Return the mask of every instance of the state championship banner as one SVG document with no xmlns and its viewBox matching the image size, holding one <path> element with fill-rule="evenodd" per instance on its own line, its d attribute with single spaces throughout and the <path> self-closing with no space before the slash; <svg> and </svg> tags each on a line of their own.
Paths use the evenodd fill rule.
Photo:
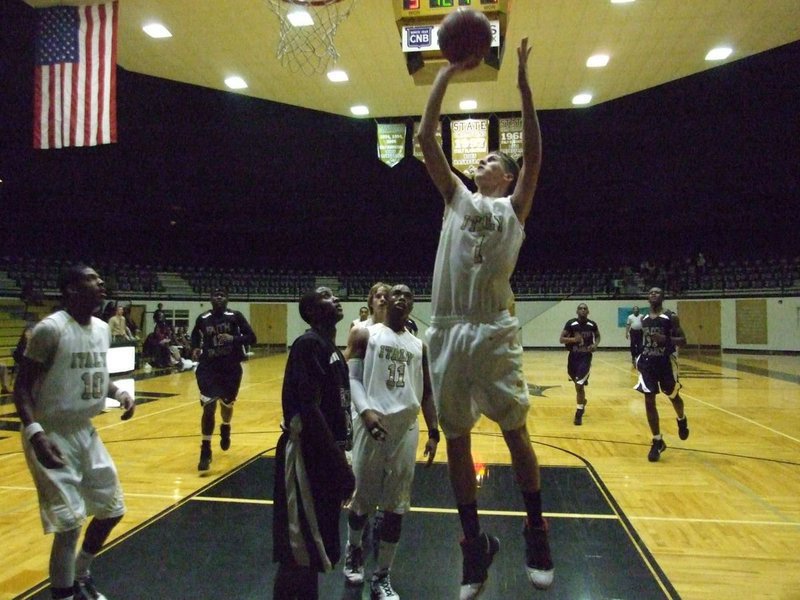
<svg viewBox="0 0 800 600">
<path fill-rule="evenodd" d="M 417 134 L 420 126 L 420 122 L 416 121 L 413 125 L 413 134 L 414 132 L 413 141 L 413 154 L 415 158 L 424 163 L 424 157 L 420 146 L 417 141 Z M 436 139 L 440 147 L 442 146 L 442 137 L 441 120 L 437 125 L 436 134 L 435 132 Z"/>
<path fill-rule="evenodd" d="M 406 132 L 407 128 L 406 123 L 394 124 L 379 124 L 377 133 L 378 141 L 378 155 L 380 160 L 392 168 L 405 157 Z"/>
<path fill-rule="evenodd" d="M 484 157 L 488 153 L 489 119 L 465 119 L 451 122 L 452 166 L 468 177 L 472 178 L 478 160 Z"/>
<path fill-rule="evenodd" d="M 33 147 L 39 149 L 90 146 L 117 142 L 116 103 L 116 71 L 118 2 L 86 6 L 55 6 L 37 10 L 35 50 Z"/>
<path fill-rule="evenodd" d="M 521 117 L 515 117 L 511 118 L 501 118 L 498 120 L 499 124 L 499 150 L 507 154 L 517 161 L 523 154 L 523 126 Z"/>
</svg>

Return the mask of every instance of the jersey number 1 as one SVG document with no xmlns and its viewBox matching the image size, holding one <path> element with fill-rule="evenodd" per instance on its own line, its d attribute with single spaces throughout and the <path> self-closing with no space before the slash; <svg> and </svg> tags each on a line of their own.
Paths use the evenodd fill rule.
<svg viewBox="0 0 800 600">
<path fill-rule="evenodd" d="M 390 389 L 397 387 L 404 387 L 405 385 L 404 379 L 405 367 L 403 363 L 393 363 L 389 367 L 389 377 L 386 382 L 387 387 Z"/>
<path fill-rule="evenodd" d="M 86 372 L 81 375 L 81 378 L 84 384 L 84 390 L 82 394 L 82 399 L 86 400 L 102 398 L 107 390 L 103 390 L 104 376 L 102 372 Z"/>
</svg>

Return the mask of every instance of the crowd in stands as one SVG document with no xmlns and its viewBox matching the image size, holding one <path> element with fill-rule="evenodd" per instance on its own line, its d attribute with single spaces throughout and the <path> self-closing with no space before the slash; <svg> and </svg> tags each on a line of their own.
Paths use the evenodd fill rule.
<svg viewBox="0 0 800 600">
<path fill-rule="evenodd" d="M 638 263 L 599 267 L 579 266 L 549 268 L 545 266 L 530 268 L 521 263 L 512 278 L 512 286 L 519 299 L 555 299 L 576 296 L 589 299 L 639 296 L 652 286 L 662 287 L 672 297 L 744 295 L 794 295 L 800 293 L 800 256 L 711 260 L 699 253 L 682 259 L 663 261 L 647 258 Z M 233 298 L 294 300 L 313 285 L 325 284 L 336 290 L 341 299 L 363 299 L 376 280 L 402 281 L 414 289 L 418 299 L 431 294 L 431 273 L 414 271 L 336 271 L 327 273 L 255 267 L 223 267 L 187 265 L 138 265 L 99 260 L 93 262 L 106 281 L 106 286 L 115 297 L 204 299 L 214 287 L 225 286 Z M 0 295 L 57 296 L 56 280 L 64 261 L 52 259 L 4 257 L 0 265 Z M 166 274 L 181 281 L 184 287 L 180 290 L 169 289 L 161 278 Z"/>
</svg>

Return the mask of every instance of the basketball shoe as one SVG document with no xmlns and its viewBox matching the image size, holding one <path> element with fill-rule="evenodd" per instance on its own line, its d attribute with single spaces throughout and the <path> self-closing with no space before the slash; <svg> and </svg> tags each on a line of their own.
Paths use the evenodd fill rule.
<svg viewBox="0 0 800 600">
<path fill-rule="evenodd" d="M 221 437 L 220 442 L 220 446 L 223 451 L 226 451 L 230 448 L 231 442 L 230 436 L 231 432 L 231 425 L 223 423 L 220 427 L 220 435 Z"/>
<path fill-rule="evenodd" d="M 523 533 L 526 546 L 526 562 L 525 567 L 529 580 L 536 589 L 545 590 L 551 586 L 554 578 L 554 567 L 551 557 L 548 536 L 549 527 L 547 521 L 543 519 L 542 527 L 530 527 L 526 518 Z"/>
<path fill-rule="evenodd" d="M 651 448 L 648 454 L 648 460 L 651 462 L 656 462 L 660 459 L 660 455 L 668 448 L 663 440 L 664 439 L 653 439 Z"/>
<path fill-rule="evenodd" d="M 363 546 L 358 547 L 348 544 L 346 550 L 343 572 L 348 583 L 356 585 L 364 583 L 364 567 Z"/>
<path fill-rule="evenodd" d="M 372 577 L 370 583 L 370 600 L 400 600 L 399 596 L 392 588 L 389 575 L 389 570 L 376 571 Z"/>
<path fill-rule="evenodd" d="M 209 441 L 203 440 L 201 443 L 201 448 L 200 457 L 198 465 L 198 471 L 205 471 L 209 470 L 212 457 L 212 453 Z"/>
<path fill-rule="evenodd" d="M 576 409 L 576 411 L 574 419 L 574 425 L 577 426 L 581 426 L 582 424 L 582 420 L 584 412 L 584 409 Z"/>
<path fill-rule="evenodd" d="M 468 540 L 464 538 L 460 543 L 463 557 L 462 570 L 463 575 L 460 590 L 460 600 L 472 600 L 478 598 L 482 592 L 488 577 L 488 569 L 500 547 L 499 541 L 496 537 L 481 533 L 479 537 Z"/>
<path fill-rule="evenodd" d="M 99 592 L 94 585 L 91 575 L 84 578 L 75 579 L 73 586 L 73 600 L 107 600 L 105 596 Z"/>
<path fill-rule="evenodd" d="M 683 419 L 677 419 L 678 430 L 679 438 L 682 440 L 686 440 L 689 436 L 688 419 L 685 415 Z"/>
</svg>

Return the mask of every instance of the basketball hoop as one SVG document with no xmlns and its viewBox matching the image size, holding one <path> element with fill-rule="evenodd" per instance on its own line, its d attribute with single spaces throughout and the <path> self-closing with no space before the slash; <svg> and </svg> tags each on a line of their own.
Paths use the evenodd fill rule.
<svg viewBox="0 0 800 600">
<path fill-rule="evenodd" d="M 266 0 L 270 7 L 280 20 L 280 38 L 276 55 L 282 66 L 287 67 L 293 72 L 301 71 L 308 76 L 325 71 L 331 62 L 335 63 L 339 56 L 334 44 L 334 38 L 338 25 L 348 17 L 357 0 Z"/>
</svg>

